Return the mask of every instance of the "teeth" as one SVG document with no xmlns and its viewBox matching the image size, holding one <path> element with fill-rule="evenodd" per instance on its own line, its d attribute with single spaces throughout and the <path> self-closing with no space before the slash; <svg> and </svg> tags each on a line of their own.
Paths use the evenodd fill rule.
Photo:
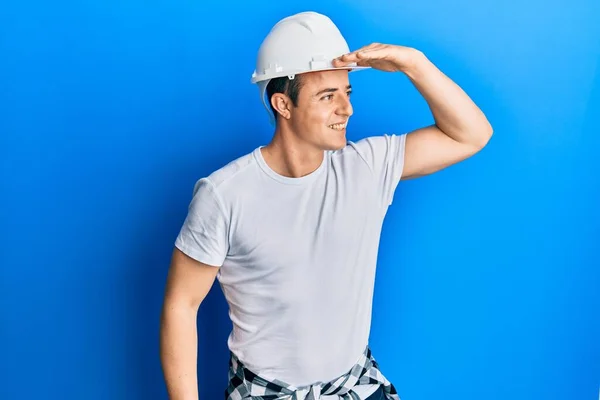
<svg viewBox="0 0 600 400">
<path fill-rule="evenodd" d="M 344 124 L 337 124 L 329 125 L 330 128 L 337 130 L 343 130 L 346 126 L 345 122 Z"/>
</svg>

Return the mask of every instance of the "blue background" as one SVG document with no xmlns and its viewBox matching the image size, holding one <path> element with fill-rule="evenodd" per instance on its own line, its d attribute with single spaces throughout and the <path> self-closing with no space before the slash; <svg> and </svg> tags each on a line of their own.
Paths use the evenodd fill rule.
<svg viewBox="0 0 600 400">
<path fill-rule="evenodd" d="M 372 339 L 374 354 L 404 400 L 597 399 L 600 380 L 600 185 L 598 162 L 600 110 L 600 7 L 598 0 L 542 1 L 344 1 L 228 2 L 105 0 L 101 1 L 5 2 L 0 7 L 1 317 L 0 399 L 166 399 L 158 352 L 159 315 L 169 259 L 196 180 L 271 139 L 272 131 L 255 87 L 249 82 L 259 44 L 276 20 L 299 11 L 314 10 L 330 15 L 354 49 L 375 41 L 417 47 L 463 88 L 487 114 L 496 131 L 488 146 L 473 158 L 434 175 L 400 184 L 384 225 L 377 276 Z M 370 70 L 351 74 L 355 113 L 347 134 L 350 141 L 371 135 L 405 132 L 433 122 L 426 103 L 405 76 Z M 199 312 L 199 386 L 203 400 L 221 399 L 227 376 L 227 307 L 219 288 L 215 285 Z"/>
</svg>

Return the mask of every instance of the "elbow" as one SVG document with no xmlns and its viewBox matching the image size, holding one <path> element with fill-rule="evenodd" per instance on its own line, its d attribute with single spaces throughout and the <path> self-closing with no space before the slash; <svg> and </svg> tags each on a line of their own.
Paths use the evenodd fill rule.
<svg viewBox="0 0 600 400">
<path fill-rule="evenodd" d="M 175 296 L 166 296 L 164 301 L 160 318 L 162 326 L 171 320 L 192 319 L 196 319 L 200 303 L 197 299 L 179 298 L 175 298 Z"/>
<path fill-rule="evenodd" d="M 493 128 L 487 120 L 483 126 L 479 128 L 473 136 L 474 140 L 473 143 L 475 147 L 479 150 L 483 149 L 489 142 L 493 134 Z"/>
<path fill-rule="evenodd" d="M 485 130 L 484 131 L 484 142 L 483 146 L 485 147 L 491 139 L 491 138 L 493 135 L 493 129 L 492 125 L 488 122 Z"/>
</svg>

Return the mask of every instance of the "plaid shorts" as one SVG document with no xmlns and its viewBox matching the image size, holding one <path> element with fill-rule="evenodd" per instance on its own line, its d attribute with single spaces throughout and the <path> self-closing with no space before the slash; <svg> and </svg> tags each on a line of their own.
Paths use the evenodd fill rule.
<svg viewBox="0 0 600 400">
<path fill-rule="evenodd" d="M 340 399 L 349 400 L 361 400 L 356 393 L 352 390 L 355 386 L 362 385 L 380 384 L 384 391 L 386 400 L 400 400 L 395 388 L 384 376 L 379 369 L 378 365 L 372 355 L 370 348 L 367 346 L 359 360 L 349 372 L 328 383 L 322 383 L 300 387 L 295 387 L 277 380 L 269 381 L 257 375 L 243 366 L 235 354 L 230 352 L 229 371 L 229 384 L 225 394 L 225 400 L 240 400 L 244 399 L 261 400 L 317 400 L 324 396 L 336 396 Z"/>
</svg>

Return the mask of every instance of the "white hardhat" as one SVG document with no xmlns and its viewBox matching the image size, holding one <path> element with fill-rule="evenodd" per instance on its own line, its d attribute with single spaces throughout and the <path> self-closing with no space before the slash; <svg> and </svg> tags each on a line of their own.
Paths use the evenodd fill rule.
<svg viewBox="0 0 600 400">
<path fill-rule="evenodd" d="M 342 69 L 351 70 L 365 69 L 370 67 L 358 67 L 355 63 L 342 67 L 334 67 L 332 63 L 333 59 L 350 52 L 346 41 L 339 30 L 329 17 L 315 12 L 303 12 L 282 19 L 273 27 L 260 46 L 256 63 L 256 68 L 252 76 L 251 82 L 258 84 L 261 101 L 269 113 L 271 124 L 275 124 L 275 118 L 269 105 L 271 100 L 266 98 L 266 88 L 270 79 L 287 76 L 292 80 L 298 74 L 315 71 Z"/>
</svg>

